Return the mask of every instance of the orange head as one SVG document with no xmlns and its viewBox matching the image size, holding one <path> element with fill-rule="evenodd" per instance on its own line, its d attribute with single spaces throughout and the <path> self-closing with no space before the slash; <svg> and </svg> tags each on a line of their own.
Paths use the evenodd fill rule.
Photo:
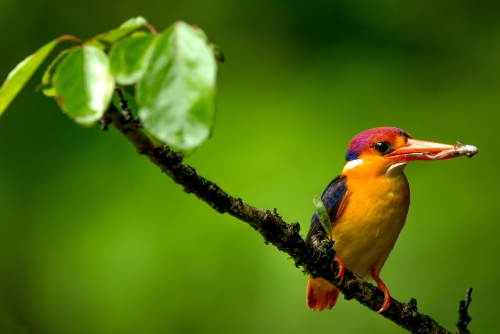
<svg viewBox="0 0 500 334">
<path fill-rule="evenodd" d="M 354 137 L 349 144 L 346 156 L 346 164 L 344 172 L 360 164 L 370 168 L 374 172 L 389 175 L 394 172 L 401 171 L 406 164 L 412 161 L 419 160 L 442 160 L 460 156 L 462 155 L 471 156 L 477 153 L 477 149 L 472 146 L 460 144 L 455 145 L 451 145 L 412 139 L 410 135 L 405 131 L 394 127 L 380 127 L 364 131 Z"/>
</svg>

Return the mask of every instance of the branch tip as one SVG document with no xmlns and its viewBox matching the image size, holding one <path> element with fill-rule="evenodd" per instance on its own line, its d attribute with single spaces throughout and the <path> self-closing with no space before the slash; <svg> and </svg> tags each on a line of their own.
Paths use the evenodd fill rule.
<svg viewBox="0 0 500 334">
<path fill-rule="evenodd" d="M 467 328 L 472 319 L 468 313 L 468 308 L 472 300 L 471 296 L 472 290 L 472 288 L 468 288 L 466 292 L 465 300 L 460 301 L 459 304 L 459 308 L 458 312 L 459 314 L 459 318 L 456 323 L 456 325 L 458 329 L 457 334 L 471 334 L 469 330 Z"/>
<path fill-rule="evenodd" d="M 115 92 L 116 92 L 119 99 L 119 105 L 122 111 L 122 113 L 124 117 L 126 122 L 133 120 L 133 116 L 129 108 L 128 107 L 127 101 L 124 97 L 123 93 L 120 88 L 115 88 Z M 137 125 L 139 125 L 140 124 L 138 120 L 137 121 Z"/>
</svg>

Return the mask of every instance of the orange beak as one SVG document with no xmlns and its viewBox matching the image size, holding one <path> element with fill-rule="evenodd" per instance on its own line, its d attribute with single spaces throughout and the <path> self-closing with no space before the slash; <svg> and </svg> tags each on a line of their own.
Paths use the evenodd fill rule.
<svg viewBox="0 0 500 334">
<path fill-rule="evenodd" d="M 417 140 L 409 138 L 406 145 L 386 155 L 387 158 L 393 158 L 402 161 L 427 160 L 444 160 L 464 155 L 470 157 L 474 155 L 478 152 L 476 147 L 459 143 L 453 145 Z"/>
</svg>

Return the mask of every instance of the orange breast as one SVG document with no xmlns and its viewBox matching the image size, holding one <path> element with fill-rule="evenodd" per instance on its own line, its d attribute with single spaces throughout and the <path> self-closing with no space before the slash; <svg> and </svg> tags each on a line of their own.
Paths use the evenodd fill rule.
<svg viewBox="0 0 500 334">
<path fill-rule="evenodd" d="M 346 267 L 362 277 L 369 277 L 370 269 L 375 268 L 376 273 L 379 274 L 402 229 L 408 212 L 409 202 L 409 187 L 406 177 L 402 172 L 389 177 L 384 174 L 367 177 L 365 173 L 360 173 L 359 167 L 347 172 L 347 192 L 344 199 L 345 205 L 333 223 L 332 236 L 335 241 L 334 248 Z"/>
</svg>

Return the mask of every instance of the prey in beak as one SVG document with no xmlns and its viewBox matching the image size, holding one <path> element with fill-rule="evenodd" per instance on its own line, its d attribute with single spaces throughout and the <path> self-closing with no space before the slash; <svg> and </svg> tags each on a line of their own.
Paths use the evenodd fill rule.
<svg viewBox="0 0 500 334">
<path fill-rule="evenodd" d="M 408 162 L 416 160 L 443 160 L 461 156 L 471 157 L 478 153 L 478 149 L 474 146 L 470 145 L 466 145 L 459 141 L 452 145 L 445 144 L 408 138 L 406 144 L 390 153 L 384 156 L 387 158 L 394 158 L 400 161 L 406 161 Z"/>
</svg>

